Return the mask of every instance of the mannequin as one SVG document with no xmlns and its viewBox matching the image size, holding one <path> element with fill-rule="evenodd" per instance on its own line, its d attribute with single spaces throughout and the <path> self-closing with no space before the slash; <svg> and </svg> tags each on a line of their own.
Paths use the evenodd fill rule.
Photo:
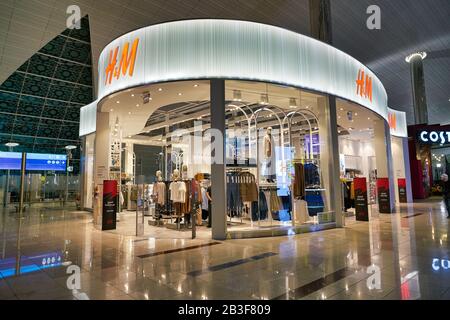
<svg viewBox="0 0 450 320">
<path fill-rule="evenodd" d="M 157 181 L 154 185 L 153 188 L 153 195 L 155 199 L 156 197 L 156 204 L 162 206 L 164 206 L 166 201 L 166 186 L 162 178 L 162 172 L 158 170 L 156 173 Z"/>
<path fill-rule="evenodd" d="M 264 137 L 264 153 L 265 159 L 270 159 L 272 156 L 272 127 L 268 127 L 266 133 Z"/>
<path fill-rule="evenodd" d="M 188 167 L 187 165 L 183 165 L 182 168 L 182 180 L 188 180 Z"/>
<path fill-rule="evenodd" d="M 170 193 L 170 199 L 174 204 L 175 209 L 175 213 L 179 218 L 183 213 L 183 205 L 185 204 L 186 200 L 186 194 L 187 190 L 186 185 L 183 181 L 180 181 L 180 173 L 178 169 L 173 170 L 173 181 L 170 185 L 169 187 Z"/>
<path fill-rule="evenodd" d="M 263 146 L 263 153 L 265 166 L 266 170 L 265 174 L 267 182 L 272 182 L 273 178 L 275 174 L 275 161 L 273 161 L 273 154 L 274 156 L 273 149 L 274 145 L 273 144 L 272 127 L 268 127 L 263 141 L 264 145 Z"/>
</svg>

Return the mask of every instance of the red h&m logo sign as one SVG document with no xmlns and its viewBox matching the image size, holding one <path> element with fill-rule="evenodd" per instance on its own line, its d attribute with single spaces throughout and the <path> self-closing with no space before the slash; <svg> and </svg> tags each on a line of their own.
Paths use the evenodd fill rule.
<svg viewBox="0 0 450 320">
<path fill-rule="evenodd" d="M 129 76 L 132 77 L 134 72 L 137 50 L 139 42 L 139 38 L 134 40 L 130 50 L 130 43 L 128 42 L 125 43 L 121 52 L 121 56 L 118 66 L 117 64 L 117 60 L 119 52 L 119 47 L 117 47 L 113 50 L 110 51 L 108 64 L 105 70 L 105 85 L 109 85 L 114 79 L 118 80 L 121 76 L 125 76 L 128 72 Z"/>
<path fill-rule="evenodd" d="M 359 69 L 358 76 L 356 81 L 357 89 L 357 94 L 368 99 L 372 102 L 373 97 L 372 84 L 372 77 L 365 73 L 365 71 L 361 69 L 360 71 Z"/>
</svg>

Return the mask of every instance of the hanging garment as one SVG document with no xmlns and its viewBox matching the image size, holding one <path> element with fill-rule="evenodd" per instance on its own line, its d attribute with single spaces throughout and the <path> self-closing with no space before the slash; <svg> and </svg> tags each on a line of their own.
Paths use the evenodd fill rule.
<svg viewBox="0 0 450 320">
<path fill-rule="evenodd" d="M 156 198 L 156 203 L 160 205 L 164 205 L 166 201 L 166 184 L 163 182 L 156 182 L 153 187 L 153 194 Z"/>
<path fill-rule="evenodd" d="M 293 188 L 294 198 L 299 199 L 303 199 L 305 195 L 305 173 L 303 164 L 299 163 L 295 163 L 294 165 L 295 173 L 294 177 Z"/>
<path fill-rule="evenodd" d="M 254 175 L 248 172 L 244 172 L 239 174 L 238 178 L 240 183 L 239 182 L 239 186 L 241 201 L 244 202 L 253 202 L 258 200 L 258 191 L 256 183 L 256 179 Z"/>
<path fill-rule="evenodd" d="M 320 179 L 319 169 L 317 165 L 310 163 L 308 163 L 304 165 L 305 184 L 308 188 L 308 186 L 321 186 Z"/>
<path fill-rule="evenodd" d="M 209 200 L 206 194 L 207 193 L 206 188 L 202 187 L 201 189 L 202 199 L 201 209 L 207 211 L 208 209 L 208 202 Z"/>
<path fill-rule="evenodd" d="M 227 184 L 227 209 L 231 216 L 237 216 L 243 206 L 241 199 L 240 192 L 240 185 L 239 173 L 233 172 L 227 174 L 226 178 Z"/>
<path fill-rule="evenodd" d="M 323 199 L 320 191 L 312 190 L 310 190 L 306 192 L 305 200 L 307 201 L 308 205 L 308 209 L 310 216 L 315 216 L 319 213 L 324 212 L 324 207 L 325 207 Z"/>
<path fill-rule="evenodd" d="M 182 212 L 185 214 L 189 215 L 188 221 L 190 221 L 190 216 L 192 208 L 192 202 L 191 193 L 192 195 L 191 183 L 188 181 L 184 182 L 182 182 L 185 186 L 186 190 L 185 195 L 185 199 L 182 208 Z"/>
<path fill-rule="evenodd" d="M 170 200 L 174 202 L 175 203 L 185 203 L 186 201 L 187 188 L 185 183 L 182 181 L 176 181 L 171 183 L 169 188 L 170 192 Z"/>
<path fill-rule="evenodd" d="M 270 206 L 271 212 L 276 212 L 284 209 L 283 208 L 283 207 L 280 199 L 278 195 L 276 190 L 271 190 L 270 193 Z"/>
<path fill-rule="evenodd" d="M 272 156 L 272 136 L 268 134 L 267 133 L 264 137 L 264 146 L 263 144 L 264 152 L 264 156 L 267 158 L 271 158 Z"/>
<path fill-rule="evenodd" d="M 260 191 L 259 196 L 259 220 L 266 220 L 268 216 L 268 208 L 267 199 L 265 193 L 262 191 Z"/>
</svg>

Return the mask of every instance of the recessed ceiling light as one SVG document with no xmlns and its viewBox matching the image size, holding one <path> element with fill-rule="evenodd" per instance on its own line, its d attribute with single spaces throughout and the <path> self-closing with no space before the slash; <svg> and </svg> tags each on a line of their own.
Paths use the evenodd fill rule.
<svg viewBox="0 0 450 320">
<path fill-rule="evenodd" d="M 338 119 L 341 119 L 341 116 L 338 116 Z"/>
<path fill-rule="evenodd" d="M 368 116 L 368 120 L 371 120 L 370 116 L 369 118 Z"/>
<path fill-rule="evenodd" d="M 198 87 L 199 85 L 198 84 L 194 84 L 194 87 Z"/>
<path fill-rule="evenodd" d="M 178 93 L 178 96 L 182 96 L 182 93 Z"/>
<path fill-rule="evenodd" d="M 164 90 L 161 88 L 158 89 L 159 93 L 160 92 Z"/>
<path fill-rule="evenodd" d="M 139 107 L 141 105 L 137 104 L 136 107 Z"/>
<path fill-rule="evenodd" d="M 342 108 L 340 108 L 340 111 L 344 111 L 344 109 Z"/>
<path fill-rule="evenodd" d="M 133 113 L 129 112 L 127 113 L 130 115 Z"/>
<path fill-rule="evenodd" d="M 355 112 L 354 115 L 357 116 L 359 114 Z"/>
<path fill-rule="evenodd" d="M 110 112 L 113 112 L 114 110 L 115 109 L 110 109 Z"/>
<path fill-rule="evenodd" d="M 116 101 L 117 104 L 120 104 L 120 101 Z"/>
<path fill-rule="evenodd" d="M 132 94 L 131 93 L 131 97 L 134 97 L 136 95 Z"/>
</svg>

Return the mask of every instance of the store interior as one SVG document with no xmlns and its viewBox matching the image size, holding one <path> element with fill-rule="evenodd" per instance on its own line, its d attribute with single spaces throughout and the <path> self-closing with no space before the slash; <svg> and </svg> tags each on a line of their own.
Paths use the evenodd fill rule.
<svg viewBox="0 0 450 320">
<path fill-rule="evenodd" d="M 333 224 L 336 219 L 329 195 L 330 182 L 328 161 L 330 148 L 327 105 L 325 95 L 278 85 L 245 81 L 226 81 L 226 160 L 227 232 L 275 229 Z M 131 235 L 137 233 L 137 221 L 142 222 L 144 234 L 164 234 L 190 232 L 194 223 L 199 234 L 209 234 L 211 223 L 211 151 L 215 146 L 211 139 L 210 82 L 200 80 L 162 83 L 126 90 L 110 96 L 99 103 L 100 112 L 109 113 L 108 130 L 111 142 L 109 176 L 120 184 L 119 209 L 117 232 Z M 376 205 L 377 139 L 385 140 L 385 121 L 368 109 L 338 98 L 337 107 L 341 178 L 342 207 L 350 218 L 354 215 L 353 178 L 363 176 L 367 178 L 370 204 Z M 94 133 L 86 137 L 86 170 L 92 171 Z M 89 185 L 85 203 L 92 204 L 93 185 Z M 101 129 L 97 123 L 97 134 Z"/>
</svg>

